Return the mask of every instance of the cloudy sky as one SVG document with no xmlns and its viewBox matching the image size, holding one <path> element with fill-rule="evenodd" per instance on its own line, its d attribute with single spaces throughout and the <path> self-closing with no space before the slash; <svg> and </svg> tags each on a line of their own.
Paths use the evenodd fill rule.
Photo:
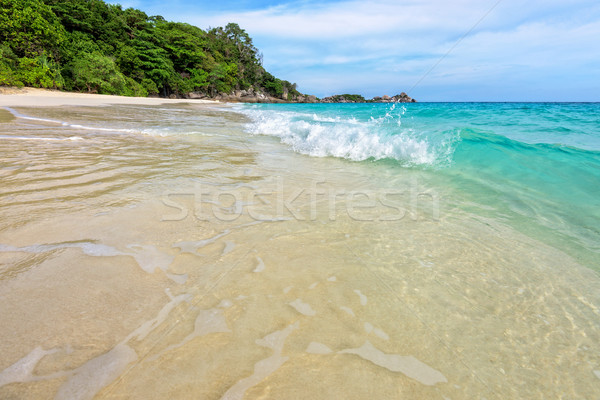
<svg viewBox="0 0 600 400">
<path fill-rule="evenodd" d="M 278 77 L 298 84 L 299 90 L 322 97 L 342 93 L 358 93 L 368 97 L 386 94 L 392 95 L 404 91 L 421 101 L 600 101 L 600 2 L 596 0 L 455 0 L 451 2 L 443 0 L 291 0 L 210 0 L 123 0 L 111 2 L 141 9 L 150 15 L 161 15 L 169 20 L 188 22 L 204 29 L 236 22 L 251 35 L 255 44 L 263 53 L 265 68 Z"/>
</svg>

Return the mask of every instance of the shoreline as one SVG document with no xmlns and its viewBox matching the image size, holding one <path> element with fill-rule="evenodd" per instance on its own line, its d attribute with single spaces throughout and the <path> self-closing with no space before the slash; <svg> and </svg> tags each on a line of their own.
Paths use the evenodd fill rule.
<svg viewBox="0 0 600 400">
<path fill-rule="evenodd" d="M 67 105 L 82 106 L 88 106 L 128 104 L 153 105 L 166 104 L 191 104 L 195 103 L 208 104 L 235 104 L 239 103 L 256 104 L 332 104 L 401 103 L 416 103 L 416 100 L 409 97 L 404 92 L 399 95 L 377 97 L 367 100 L 360 96 L 360 100 L 356 100 L 352 95 L 335 95 L 320 99 L 313 96 L 308 96 L 306 101 L 288 101 L 258 93 L 253 96 L 244 96 L 241 90 L 231 94 L 221 94 L 209 99 L 202 97 L 175 98 L 157 97 L 134 97 L 89 93 L 71 92 L 58 90 L 26 87 L 21 88 L 6 86 L 0 86 L 0 106 L 63 106 Z"/>
</svg>

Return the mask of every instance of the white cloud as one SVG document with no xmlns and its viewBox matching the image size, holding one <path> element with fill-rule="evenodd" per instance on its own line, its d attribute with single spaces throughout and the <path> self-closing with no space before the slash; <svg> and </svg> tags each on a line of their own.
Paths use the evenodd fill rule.
<svg viewBox="0 0 600 400">
<path fill-rule="evenodd" d="M 233 21 L 248 31 L 264 55 L 265 67 L 278 76 L 298 83 L 303 90 L 323 96 L 340 91 L 361 90 L 367 96 L 410 89 L 467 32 L 478 24 L 422 82 L 414 95 L 436 85 L 440 88 L 460 85 L 473 87 L 471 100 L 477 100 L 482 86 L 498 85 L 498 94 L 513 88 L 515 99 L 524 82 L 531 87 L 563 84 L 562 90 L 581 90 L 569 85 L 576 75 L 591 80 L 584 98 L 589 101 L 593 90 L 599 93 L 600 72 L 597 67 L 600 63 L 600 2 L 588 0 L 532 0 L 525 2 L 514 0 L 503 0 L 490 12 L 497 0 L 459 0 L 452 2 L 437 0 L 349 1 L 319 4 L 293 3 L 256 11 L 207 15 L 186 16 L 179 18 L 203 27 L 223 25 Z"/>
<path fill-rule="evenodd" d="M 457 0 L 450 8 L 445 1 L 433 0 L 428 2 L 398 1 L 350 1 L 339 3 L 324 3 L 320 6 L 304 6 L 292 5 L 271 7 L 263 10 L 238 13 L 230 13 L 211 16 L 203 16 L 195 18 L 196 24 L 215 26 L 234 21 L 254 35 L 272 35 L 282 38 L 292 38 L 305 40 L 344 39 L 399 32 L 425 32 L 433 30 L 438 32 L 464 29 L 464 21 L 477 21 L 489 7 L 483 2 L 474 3 L 466 0 Z"/>
</svg>

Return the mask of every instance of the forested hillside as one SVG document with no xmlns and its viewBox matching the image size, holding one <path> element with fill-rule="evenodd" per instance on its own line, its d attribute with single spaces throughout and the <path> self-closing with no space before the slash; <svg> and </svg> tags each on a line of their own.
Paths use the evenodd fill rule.
<svg viewBox="0 0 600 400">
<path fill-rule="evenodd" d="M 205 31 L 190 24 L 166 21 L 162 16 L 149 16 L 140 10 L 107 4 L 100 0 L 0 0 L 0 85 L 27 86 L 119 95 L 138 96 L 158 95 L 183 97 L 191 93 L 213 97 L 220 94 L 241 93 L 263 93 L 285 100 L 302 99 L 294 84 L 276 78 L 263 68 L 261 55 L 246 32 L 235 23 Z"/>
</svg>

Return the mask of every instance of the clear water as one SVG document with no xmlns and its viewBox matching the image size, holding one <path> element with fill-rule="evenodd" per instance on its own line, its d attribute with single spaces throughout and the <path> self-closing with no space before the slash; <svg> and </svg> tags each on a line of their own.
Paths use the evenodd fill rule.
<svg viewBox="0 0 600 400">
<path fill-rule="evenodd" d="M 367 163 L 376 162 L 400 175 L 406 168 L 427 170 L 440 189 L 451 189 L 451 196 L 446 200 L 457 206 L 474 211 L 473 204 L 478 204 L 477 212 L 505 221 L 523 232 L 562 248 L 581 261 L 595 268 L 600 268 L 600 103 L 412 103 L 399 104 L 245 105 L 240 110 L 254 121 L 247 125 L 248 132 L 275 136 L 297 152 L 319 157 L 332 156 Z"/>
<path fill-rule="evenodd" d="M 242 105 L 234 107 L 171 103 L 160 105 L 121 105 L 90 107 L 10 107 L 0 113 L 0 398 L 39 399 L 192 398 L 207 399 L 483 399 L 595 399 L 600 392 L 600 275 L 598 271 L 598 106 L 572 104 Z"/>
</svg>

